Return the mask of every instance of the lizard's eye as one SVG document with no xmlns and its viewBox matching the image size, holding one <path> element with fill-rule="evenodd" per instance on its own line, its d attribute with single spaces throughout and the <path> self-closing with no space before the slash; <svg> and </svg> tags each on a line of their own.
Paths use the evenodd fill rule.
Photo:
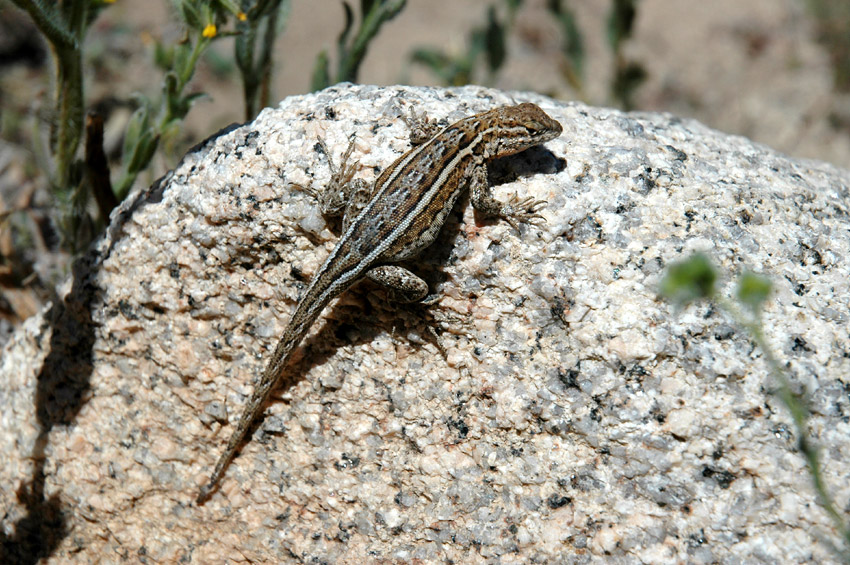
<svg viewBox="0 0 850 565">
<path fill-rule="evenodd" d="M 539 121 L 535 120 L 531 121 L 527 121 L 524 125 L 530 135 L 535 136 L 541 135 L 547 131 L 547 126 Z"/>
<path fill-rule="evenodd" d="M 531 120 L 527 126 L 533 135 L 544 136 L 551 138 L 559 136 L 562 131 L 562 127 L 559 122 L 546 116 L 543 116 L 538 119 Z"/>
<path fill-rule="evenodd" d="M 535 120 L 528 124 L 529 129 L 533 132 L 537 133 L 545 129 L 546 129 L 544 124 L 539 121 Z"/>
</svg>

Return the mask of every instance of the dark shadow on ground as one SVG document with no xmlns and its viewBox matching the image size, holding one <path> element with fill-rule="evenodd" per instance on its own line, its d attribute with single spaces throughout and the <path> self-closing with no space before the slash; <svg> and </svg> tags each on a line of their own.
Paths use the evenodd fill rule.
<svg viewBox="0 0 850 565">
<path fill-rule="evenodd" d="M 94 343 L 94 329 L 90 308 L 98 289 L 94 286 L 90 258 L 93 253 L 76 261 L 74 265 L 74 283 L 71 291 L 63 301 L 56 301 L 46 317 L 52 329 L 47 355 L 37 378 L 36 410 L 39 432 L 31 456 L 34 466 L 31 478 L 17 489 L 17 499 L 27 510 L 26 515 L 15 523 L 12 536 L 0 533 L 0 562 L 26 565 L 35 564 L 41 559 L 50 556 L 65 536 L 69 533 L 66 514 L 67 510 L 62 507 L 58 493 L 45 497 L 45 478 L 46 452 L 50 433 L 55 426 L 65 426 L 72 423 L 89 396 L 92 367 L 92 347 Z"/>
</svg>

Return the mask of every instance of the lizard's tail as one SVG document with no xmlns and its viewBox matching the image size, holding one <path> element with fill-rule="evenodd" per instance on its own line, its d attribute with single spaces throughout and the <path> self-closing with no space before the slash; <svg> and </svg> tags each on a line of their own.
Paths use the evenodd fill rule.
<svg viewBox="0 0 850 565">
<path fill-rule="evenodd" d="M 340 277 L 338 273 L 331 273 L 324 264 L 301 299 L 260 380 L 257 384 L 250 399 L 243 410 L 237 427 L 230 437 L 226 448 L 219 458 L 215 468 L 208 483 L 201 488 L 195 503 L 201 504 L 207 500 L 215 489 L 255 420 L 260 414 L 271 392 L 279 380 L 291 356 L 327 304 L 336 296 L 351 286 L 359 278 L 359 273 L 353 273 L 349 276 Z"/>
</svg>

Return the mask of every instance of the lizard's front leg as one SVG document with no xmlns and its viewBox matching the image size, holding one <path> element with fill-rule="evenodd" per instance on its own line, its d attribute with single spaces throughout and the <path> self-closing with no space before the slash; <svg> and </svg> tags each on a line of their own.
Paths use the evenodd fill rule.
<svg viewBox="0 0 850 565">
<path fill-rule="evenodd" d="M 323 215 L 334 217 L 342 215 L 343 219 L 343 231 L 347 228 L 350 221 L 354 219 L 368 203 L 375 188 L 364 180 L 352 178 L 360 162 L 348 163 L 356 143 L 353 136 L 337 168 L 334 164 L 331 152 L 324 140 L 319 138 L 319 143 L 328 159 L 331 172 L 331 179 L 325 188 L 321 190 L 310 187 L 299 187 L 314 196 L 319 202 Z M 423 114 L 417 114 L 411 105 L 409 117 L 401 117 L 410 129 L 410 143 L 416 145 L 426 142 L 439 132 L 440 128 L 435 120 L 430 119 Z"/>
<path fill-rule="evenodd" d="M 486 215 L 506 219 L 514 228 L 518 228 L 518 222 L 537 224 L 546 220 L 538 213 L 547 203 L 530 197 L 520 199 L 513 194 L 507 202 L 501 202 L 493 197 L 491 188 L 488 183 L 486 166 L 482 165 L 475 168 L 469 181 L 470 185 L 471 201 L 474 208 Z"/>
<path fill-rule="evenodd" d="M 329 160 L 332 173 L 331 181 L 319 199 L 323 214 L 333 216 L 343 214 L 343 231 L 347 228 L 350 221 L 356 217 L 368 203 L 374 191 L 375 187 L 371 185 L 362 179 L 352 179 L 353 175 L 359 162 L 348 164 L 354 145 L 354 137 L 343 156 L 338 169 L 333 166 L 330 152 L 323 140 L 318 140 Z M 428 118 L 424 113 L 417 114 L 411 105 L 408 117 L 402 116 L 403 120 L 410 130 L 410 141 L 412 145 L 419 145 L 429 140 L 441 130 L 435 119 Z M 379 282 L 384 275 L 376 275 L 373 279 Z M 392 276 L 392 280 L 401 280 L 397 277 Z M 407 291 L 400 291 L 403 295 Z"/>
<path fill-rule="evenodd" d="M 441 129 L 436 120 L 430 119 L 423 113 L 417 114 L 412 106 L 409 107 L 409 116 L 402 116 L 402 119 L 408 127 L 410 131 L 409 135 L 411 144 L 415 145 L 419 145 L 433 138 Z"/>
<path fill-rule="evenodd" d="M 334 164 L 332 153 L 323 139 L 319 138 L 319 143 L 327 157 L 331 174 L 331 179 L 323 189 L 298 185 L 294 185 L 315 197 L 318 201 L 323 215 L 333 217 L 343 216 L 343 230 L 347 227 L 349 221 L 359 213 L 371 197 L 372 187 L 364 179 L 352 179 L 360 162 L 348 163 L 355 146 L 355 141 L 353 136 L 337 168 Z"/>
</svg>

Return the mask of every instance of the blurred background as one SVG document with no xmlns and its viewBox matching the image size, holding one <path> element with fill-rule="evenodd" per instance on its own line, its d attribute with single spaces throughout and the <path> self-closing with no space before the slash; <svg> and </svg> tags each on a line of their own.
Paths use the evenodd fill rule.
<svg viewBox="0 0 850 565">
<path fill-rule="evenodd" d="M 134 187 L 147 186 L 177 163 L 186 149 L 231 123 L 250 121 L 264 106 L 344 80 L 374 84 L 448 85 L 481 84 L 507 90 L 533 90 L 560 99 L 641 111 L 662 111 L 693 118 L 722 131 L 742 135 L 795 157 L 828 161 L 840 167 L 850 167 L 850 1 L 838 0 L 379 0 L 159 0 L 146 1 L 66 0 L 46 6 L 26 0 L 0 0 L 0 346 L 13 328 L 54 298 L 56 285 L 68 275 L 71 260 L 102 232 L 110 212 Z"/>
</svg>

